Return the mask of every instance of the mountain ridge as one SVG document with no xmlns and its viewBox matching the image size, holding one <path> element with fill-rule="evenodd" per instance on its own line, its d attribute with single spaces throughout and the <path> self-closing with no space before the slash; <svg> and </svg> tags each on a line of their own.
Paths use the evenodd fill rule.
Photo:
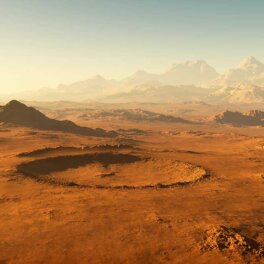
<svg viewBox="0 0 264 264">
<path fill-rule="evenodd" d="M 78 102 L 79 101 L 102 101 L 106 98 L 122 97 L 128 100 L 142 100 L 149 101 L 146 96 L 154 97 L 157 101 L 160 94 L 163 101 L 172 99 L 177 101 L 182 100 L 212 100 L 219 103 L 223 102 L 240 103 L 259 103 L 264 102 L 264 95 L 262 95 L 262 85 L 264 88 L 264 64 L 252 56 L 242 60 L 236 68 L 231 69 L 220 75 L 205 60 L 188 61 L 181 63 L 173 64 L 168 70 L 158 74 L 154 73 L 149 73 L 143 70 L 136 71 L 134 74 L 120 80 L 111 79 L 107 79 L 100 75 L 96 75 L 89 79 L 68 84 L 61 84 L 56 88 L 53 89 L 49 88 L 26 92 L 21 94 L 16 94 L 15 97 L 21 100 L 51 101 L 62 100 Z M 178 100 L 174 95 L 180 92 L 181 95 Z M 168 94 L 164 97 L 165 91 L 169 91 L 173 94 Z M 137 98 L 137 96 L 143 96 L 146 98 Z M 165 90 L 161 95 L 161 90 L 165 88 Z M 204 96 L 207 92 L 209 97 Z M 191 89 L 186 89 L 187 85 Z M 186 93 L 183 97 L 182 93 Z M 10 96 L 6 99 L 10 100 Z M 128 98 L 125 98 L 127 94 Z"/>
<path fill-rule="evenodd" d="M 1 107 L 0 114 L 0 122 L 10 123 L 27 127 L 43 130 L 49 130 L 58 131 L 89 136 L 102 137 L 113 137 L 117 136 L 117 133 L 113 131 L 109 131 L 109 132 L 99 128 L 94 129 L 86 127 L 82 127 L 77 125 L 71 121 L 67 120 L 61 121 L 49 118 L 39 111 L 32 107 L 29 107 L 22 103 L 16 100 L 12 100 L 4 106 Z"/>
</svg>

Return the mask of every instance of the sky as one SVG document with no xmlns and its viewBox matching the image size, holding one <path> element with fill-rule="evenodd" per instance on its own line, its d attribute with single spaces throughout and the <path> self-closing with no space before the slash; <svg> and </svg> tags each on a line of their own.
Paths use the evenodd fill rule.
<svg viewBox="0 0 264 264">
<path fill-rule="evenodd" d="M 0 92 L 9 92 L 36 89 L 44 87 L 55 87 L 61 83 L 69 83 L 86 79 L 99 73 L 107 78 L 115 78 L 119 79 L 130 75 L 139 70 L 144 70 L 155 73 L 160 73 L 169 68 L 171 64 L 200 59 L 205 60 L 220 73 L 226 69 L 237 66 L 242 59 L 251 55 L 264 62 L 264 0 L 258 0 L 89 0 L 0 0 Z"/>
</svg>

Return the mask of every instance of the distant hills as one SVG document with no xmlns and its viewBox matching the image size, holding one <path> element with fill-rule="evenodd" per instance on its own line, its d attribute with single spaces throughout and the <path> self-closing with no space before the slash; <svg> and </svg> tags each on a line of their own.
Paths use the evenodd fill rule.
<svg viewBox="0 0 264 264">
<path fill-rule="evenodd" d="M 145 71 L 138 71 L 132 75 L 121 80 L 106 79 L 102 76 L 98 75 L 86 80 L 73 83 L 68 85 L 62 84 L 53 89 L 44 88 L 33 92 L 25 92 L 11 96 L 23 100 L 54 101 L 62 100 L 71 101 L 96 101 L 107 102 L 111 101 L 126 102 L 130 101 L 141 102 L 178 102 L 194 100 L 203 101 L 211 103 L 249 104 L 260 103 L 264 103 L 264 64 L 252 56 L 245 59 L 235 68 L 228 70 L 224 74 L 219 74 L 214 68 L 204 61 L 200 60 L 196 61 L 188 61 L 184 63 L 176 64 L 172 65 L 167 71 L 159 74 L 149 73 Z"/>
<path fill-rule="evenodd" d="M 144 71 L 138 71 L 133 75 L 121 81 L 129 85 L 140 85 L 151 82 L 157 82 L 166 85 L 170 85 L 174 86 L 179 85 L 201 85 L 212 81 L 219 76 L 215 69 L 209 65 L 204 61 L 197 60 L 199 61 L 188 61 L 185 63 L 172 65 L 170 69 L 161 74 L 151 74 Z"/>
<path fill-rule="evenodd" d="M 104 97 L 104 101 L 108 102 L 152 102 L 161 103 L 159 102 L 168 103 L 188 101 L 200 101 L 203 100 L 204 102 L 209 94 L 214 92 L 214 90 L 208 89 L 203 88 L 190 85 L 181 85 L 177 86 L 167 85 L 155 85 L 150 83 L 146 83 L 141 85 L 135 86 L 135 88 L 127 92 L 123 92 L 117 93 Z"/>
<path fill-rule="evenodd" d="M 86 120 L 93 119 L 102 119 L 107 118 L 120 120 L 141 121 L 150 121 L 154 122 L 157 121 L 161 122 L 180 123 L 190 124 L 193 123 L 189 121 L 176 116 L 171 115 L 156 113 L 151 111 L 147 111 L 142 109 L 111 109 L 107 110 L 91 110 L 86 113 L 80 117 Z"/>
<path fill-rule="evenodd" d="M 237 85 L 231 86 L 225 86 L 217 88 L 203 88 L 195 86 L 189 85 L 174 86 L 166 85 L 158 85 L 146 84 L 138 86 L 128 92 L 123 92 L 104 97 L 104 101 L 117 102 L 156 102 L 171 103 L 175 102 L 196 101 L 201 101 L 206 102 L 212 104 L 260 104 L 264 103 L 264 87 L 257 86 L 249 83 L 238 83 Z"/>
<path fill-rule="evenodd" d="M 256 110 L 252 110 L 245 113 L 235 112 L 229 111 L 225 111 L 213 117 L 213 121 L 224 124 L 230 124 L 236 126 L 264 126 L 264 112 L 262 111 Z"/>
<path fill-rule="evenodd" d="M 90 136 L 101 137 L 113 137 L 117 136 L 117 133 L 113 131 L 109 131 L 109 132 L 99 128 L 94 129 L 86 127 L 79 126 L 72 122 L 67 120 L 63 121 L 60 121 L 46 117 L 44 114 L 32 107 L 29 107 L 22 103 L 15 100 L 11 100 L 7 105 L 1 107 L 0 112 L 0 122 L 10 123 L 36 129 L 44 130 L 48 130 L 59 131 L 77 134 Z"/>
</svg>

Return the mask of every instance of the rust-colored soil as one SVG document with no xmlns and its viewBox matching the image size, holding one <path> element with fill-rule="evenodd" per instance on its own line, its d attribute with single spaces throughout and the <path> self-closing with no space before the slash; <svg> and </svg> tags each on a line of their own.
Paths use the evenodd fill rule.
<svg viewBox="0 0 264 264">
<path fill-rule="evenodd" d="M 128 130 L 136 128 L 148 132 L 130 135 L 124 132 L 119 138 L 99 138 L 49 131 L 42 131 L 2 124 L 0 132 L 1 151 L 0 184 L 0 263 L 161 263 L 264 263 L 260 249 L 264 242 L 264 147 L 263 128 L 235 128 L 211 124 L 181 124 L 121 122 L 88 121 L 80 125 L 92 127 L 101 127 L 108 130 L 124 129 Z M 106 147 L 88 148 L 94 146 L 113 145 L 127 144 L 132 147 L 116 148 Z M 224 235 L 223 250 L 219 238 Z M 32 154 L 27 153 L 43 149 Z"/>
</svg>

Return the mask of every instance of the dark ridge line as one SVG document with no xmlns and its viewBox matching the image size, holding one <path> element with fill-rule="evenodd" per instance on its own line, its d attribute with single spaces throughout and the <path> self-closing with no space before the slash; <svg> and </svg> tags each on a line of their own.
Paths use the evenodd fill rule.
<svg viewBox="0 0 264 264">
<path fill-rule="evenodd" d="M 17 165 L 16 168 L 17 172 L 24 174 L 22 175 L 27 175 L 31 176 L 40 177 L 44 175 L 48 175 L 53 172 L 64 171 L 71 168 L 77 168 L 85 166 L 93 163 L 100 162 L 103 166 L 107 166 L 111 164 L 133 163 L 138 161 L 142 161 L 147 159 L 147 157 L 144 158 L 129 154 L 113 154 L 113 152 L 100 152 L 96 153 L 86 153 L 79 155 L 67 155 L 52 157 L 41 159 L 37 159 L 27 162 L 23 162 Z M 52 169 L 55 164 L 59 164 L 59 166 Z M 41 166 L 43 170 L 38 170 L 39 166 Z M 44 161 L 44 167 L 42 166 Z"/>
<path fill-rule="evenodd" d="M 80 151 L 99 150 L 108 150 L 108 151 L 112 150 L 116 150 L 133 149 L 133 150 L 140 149 L 130 145 L 124 144 L 118 144 L 114 145 L 107 144 L 103 145 L 98 145 L 81 147 L 66 146 L 50 147 L 42 148 L 27 152 L 22 152 L 16 155 L 18 157 L 32 157 L 44 154 L 49 154 L 50 152 L 63 151 L 63 150 L 70 151 Z"/>
<path fill-rule="evenodd" d="M 67 150 L 81 150 L 81 148 L 69 147 L 65 147 L 59 146 L 57 147 L 53 147 L 55 148 L 50 147 L 39 149 L 34 150 L 32 151 L 26 152 L 22 152 L 16 155 L 18 157 L 33 157 L 37 155 L 40 155 L 48 153 L 52 151 Z"/>
</svg>

